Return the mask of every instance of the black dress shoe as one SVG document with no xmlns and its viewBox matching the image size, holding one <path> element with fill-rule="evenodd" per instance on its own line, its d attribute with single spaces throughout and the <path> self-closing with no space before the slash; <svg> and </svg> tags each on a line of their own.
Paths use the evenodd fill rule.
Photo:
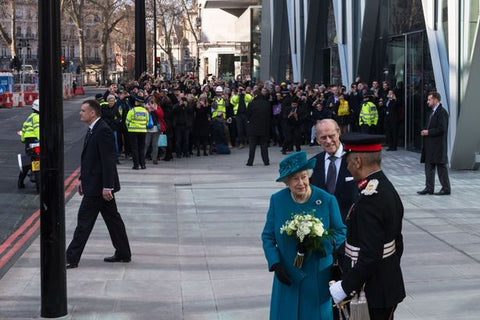
<svg viewBox="0 0 480 320">
<path fill-rule="evenodd" d="M 447 191 L 443 189 L 442 189 L 438 192 L 433 193 L 436 195 L 450 195 L 450 191 Z"/>
<path fill-rule="evenodd" d="M 132 169 L 135 170 L 139 170 L 139 167 L 137 166 L 133 166 Z"/>
<path fill-rule="evenodd" d="M 131 258 L 122 258 L 115 256 L 117 255 L 112 255 L 114 256 L 104 258 L 104 262 L 130 262 L 131 260 Z"/>
<path fill-rule="evenodd" d="M 246 166 L 253 166 L 253 163 L 246 163 Z"/>
<path fill-rule="evenodd" d="M 423 189 L 425 190 L 419 191 L 416 192 L 420 195 L 424 195 L 429 194 L 429 195 L 433 194 L 433 191 L 427 189 Z"/>
<path fill-rule="evenodd" d="M 73 269 L 78 267 L 78 264 L 76 263 L 67 263 L 66 265 L 66 269 Z"/>
<path fill-rule="evenodd" d="M 270 165 L 269 162 L 264 163 L 265 166 L 269 166 Z"/>
<path fill-rule="evenodd" d="M 141 167 L 142 170 L 146 169 L 146 167 L 147 166 L 143 165 Z"/>
</svg>

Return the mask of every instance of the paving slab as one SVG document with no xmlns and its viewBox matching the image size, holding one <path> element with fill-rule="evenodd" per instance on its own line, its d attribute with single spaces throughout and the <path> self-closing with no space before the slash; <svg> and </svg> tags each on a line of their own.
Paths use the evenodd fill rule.
<svg viewBox="0 0 480 320">
<path fill-rule="evenodd" d="M 117 195 L 118 208 L 124 219 L 133 254 L 131 263 L 103 263 L 103 257 L 113 254 L 113 249 L 103 219 L 98 220 L 86 247 L 78 268 L 67 271 L 68 314 L 64 319 L 86 319 L 237 320 L 268 319 L 272 274 L 268 272 L 260 237 L 271 194 L 284 186 L 274 181 L 278 174 L 278 163 L 284 157 L 276 146 L 269 149 L 271 166 L 261 165 L 259 151 L 253 168 L 245 166 L 248 150 L 233 150 L 232 155 L 183 158 L 157 164 L 147 163 L 147 170 L 131 171 L 131 163 L 124 161 L 118 166 L 122 189 Z M 476 171 L 451 171 L 452 196 L 418 196 L 415 191 L 423 189 L 424 171 L 417 153 L 400 150 L 396 152 L 384 152 L 382 166 L 402 197 L 405 208 L 404 231 L 405 249 L 402 261 L 407 297 L 398 307 L 395 319 L 479 319 L 480 309 L 480 202 L 478 198 L 480 187 L 480 173 Z M 38 238 L 0 280 L 0 319 L 40 319 L 40 246 Z M 76 223 L 76 215 L 82 197 L 76 195 L 66 204 L 66 225 L 67 245 L 71 239 Z M 321 151 L 318 147 L 306 147 L 310 157 Z"/>
</svg>

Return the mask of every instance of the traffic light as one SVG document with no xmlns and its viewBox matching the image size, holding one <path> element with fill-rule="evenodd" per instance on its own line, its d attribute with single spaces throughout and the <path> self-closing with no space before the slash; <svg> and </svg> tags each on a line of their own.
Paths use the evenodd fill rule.
<svg viewBox="0 0 480 320">
<path fill-rule="evenodd" d="M 61 67 L 62 71 L 64 71 L 66 66 L 65 63 L 65 56 L 61 56 Z"/>
<path fill-rule="evenodd" d="M 18 71 L 20 71 L 22 66 L 21 67 L 21 63 L 18 57 L 17 56 L 13 56 L 15 57 L 11 60 L 10 65 L 10 69 L 14 69 Z"/>
<path fill-rule="evenodd" d="M 196 69 L 199 70 L 200 66 L 201 59 L 199 58 L 197 58 Z"/>
<path fill-rule="evenodd" d="M 156 62 L 155 60 L 156 68 L 160 68 L 160 57 L 156 57 Z"/>
</svg>

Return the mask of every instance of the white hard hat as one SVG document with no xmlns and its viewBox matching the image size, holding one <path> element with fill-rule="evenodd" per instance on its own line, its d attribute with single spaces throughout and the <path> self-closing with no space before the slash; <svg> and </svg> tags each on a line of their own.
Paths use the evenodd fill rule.
<svg viewBox="0 0 480 320">
<path fill-rule="evenodd" d="M 223 92 L 223 88 L 221 86 L 217 86 L 215 90 L 215 92 Z"/>
<path fill-rule="evenodd" d="M 34 100 L 34 101 L 32 105 L 32 109 L 38 112 L 39 112 L 40 106 L 40 104 L 39 99 L 38 99 Z"/>
</svg>

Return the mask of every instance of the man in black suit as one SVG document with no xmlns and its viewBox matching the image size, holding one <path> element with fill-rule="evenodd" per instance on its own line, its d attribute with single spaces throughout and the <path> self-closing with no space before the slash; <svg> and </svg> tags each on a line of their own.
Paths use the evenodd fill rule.
<svg viewBox="0 0 480 320">
<path fill-rule="evenodd" d="M 99 212 L 101 213 L 110 235 L 115 251 L 113 256 L 104 258 L 104 262 L 129 262 L 132 257 L 124 223 L 117 209 L 114 193 L 120 190 L 120 185 L 116 165 L 114 137 L 113 132 L 104 120 L 100 118 L 101 110 L 99 103 L 94 100 L 88 100 L 82 103 L 80 114 L 80 120 L 88 124 L 89 128 L 84 143 L 81 159 L 81 171 L 78 186 L 78 192 L 83 198 L 78 212 L 77 225 L 73 238 L 66 252 L 67 268 L 76 268 L 89 236 L 93 228 Z"/>
<path fill-rule="evenodd" d="M 259 94 L 258 90 L 254 91 L 254 99 L 250 103 L 246 112 L 247 121 L 247 129 L 249 144 L 249 157 L 246 166 L 253 166 L 256 148 L 256 145 L 260 145 L 261 151 L 261 155 L 264 165 L 269 165 L 268 145 L 272 112 L 271 106 L 268 100 L 268 91 L 266 88 L 262 88 L 262 92 Z"/>
<path fill-rule="evenodd" d="M 364 134 L 343 134 L 341 140 L 344 144 L 344 149 L 347 153 L 346 157 L 347 167 L 357 182 L 360 193 L 359 198 L 346 216 L 347 236 L 345 243 L 346 262 L 342 281 L 337 282 L 329 288 L 335 304 L 358 293 L 364 288 L 369 309 L 370 319 L 393 319 L 393 315 L 397 306 L 406 296 L 400 262 L 403 251 L 402 222 L 404 211 L 402 202 L 394 187 L 382 171 L 381 166 L 381 141 L 385 136 Z"/>
<path fill-rule="evenodd" d="M 435 168 L 437 168 L 439 179 L 442 186 L 441 190 L 435 193 L 437 195 L 449 195 L 451 191 L 447 165 L 448 162 L 447 153 L 448 114 L 442 106 L 440 102 L 441 98 L 440 94 L 436 92 L 432 92 L 428 94 L 427 104 L 432 110 L 427 119 L 427 124 L 424 130 L 420 133 L 423 138 L 423 144 L 421 156 L 421 163 L 425 163 L 425 170 L 426 182 L 425 189 L 416 193 L 421 195 L 430 194 L 434 194 L 435 172 Z"/>
<path fill-rule="evenodd" d="M 348 171 L 346 163 L 343 157 L 344 152 L 342 144 L 340 142 L 340 129 L 336 121 L 332 119 L 324 119 L 316 123 L 316 137 L 318 144 L 325 150 L 314 157 L 317 159 L 310 181 L 310 183 L 334 195 L 338 202 L 343 222 L 345 222 L 345 218 L 351 206 L 355 201 L 358 196 L 358 189 L 350 172 Z"/>
</svg>

